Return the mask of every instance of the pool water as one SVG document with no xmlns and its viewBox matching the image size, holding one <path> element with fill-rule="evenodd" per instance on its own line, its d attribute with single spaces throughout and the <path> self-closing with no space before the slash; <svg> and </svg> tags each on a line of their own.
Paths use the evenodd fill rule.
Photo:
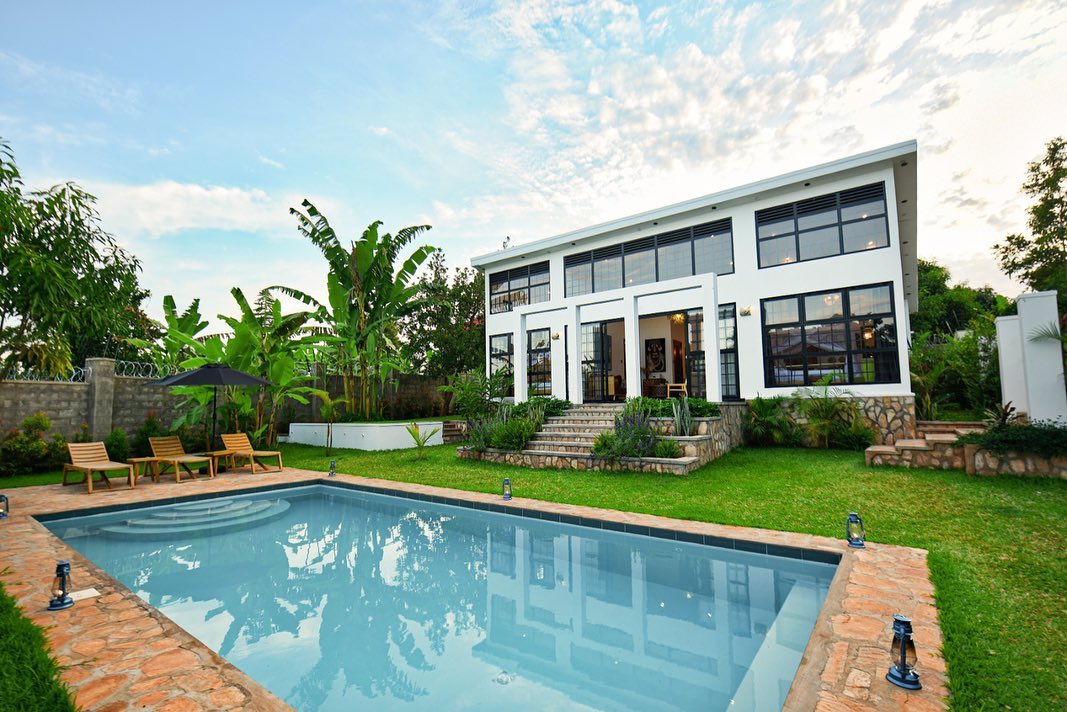
<svg viewBox="0 0 1067 712">
<path fill-rule="evenodd" d="M 320 712 L 368 707 L 377 710 L 762 710 L 781 709 L 836 567 L 825 564 L 570 525 L 320 485 L 46 522 L 55 534 L 297 710 Z"/>
</svg>

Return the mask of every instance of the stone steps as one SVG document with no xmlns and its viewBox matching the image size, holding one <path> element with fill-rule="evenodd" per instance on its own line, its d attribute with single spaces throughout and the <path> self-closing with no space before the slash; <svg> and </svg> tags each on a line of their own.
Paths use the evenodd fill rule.
<svg viewBox="0 0 1067 712">
<path fill-rule="evenodd" d="M 527 443 L 525 452 L 536 452 L 542 454 L 578 454 L 589 455 L 592 453 L 591 444 L 583 443 L 552 441 L 553 440 L 538 440 Z"/>
<path fill-rule="evenodd" d="M 921 467 L 939 469 L 964 469 L 965 465 L 963 447 L 955 444 L 960 435 L 974 431 L 963 426 L 977 425 L 972 423 L 945 423 L 933 421 L 920 421 L 917 438 L 899 439 L 892 445 L 876 445 L 865 449 L 865 459 L 868 466 L 879 465 L 910 467 Z"/>
</svg>

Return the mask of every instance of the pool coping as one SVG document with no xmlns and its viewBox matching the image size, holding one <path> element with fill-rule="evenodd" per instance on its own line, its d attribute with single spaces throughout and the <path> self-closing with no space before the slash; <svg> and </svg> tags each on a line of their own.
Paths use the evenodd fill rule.
<svg viewBox="0 0 1067 712">
<path fill-rule="evenodd" d="M 131 708 L 164 712 L 192 712 L 205 709 L 286 710 L 290 707 L 49 532 L 42 521 L 205 498 L 319 484 L 561 523 L 838 565 L 784 707 L 788 710 L 945 710 L 948 693 L 937 613 L 924 550 L 871 543 L 864 549 L 851 549 L 842 540 L 795 533 L 731 526 L 520 498 L 505 502 L 497 495 L 387 480 L 286 468 L 283 472 L 226 475 L 210 480 L 145 484 L 133 489 L 97 490 L 89 501 L 83 488 L 54 485 L 13 489 L 12 518 L 1 522 L 0 570 L 10 568 L 3 585 L 30 619 L 43 626 L 80 707 L 108 712 Z M 912 617 L 924 690 L 908 693 L 885 682 L 893 612 Z M 44 610 L 55 560 L 72 560 L 75 589 L 95 587 L 102 595 L 55 614 Z"/>
</svg>

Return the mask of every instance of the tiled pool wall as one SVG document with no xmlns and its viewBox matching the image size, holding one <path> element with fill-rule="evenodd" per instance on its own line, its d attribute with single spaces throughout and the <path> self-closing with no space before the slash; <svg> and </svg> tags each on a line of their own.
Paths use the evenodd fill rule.
<svg viewBox="0 0 1067 712">
<path fill-rule="evenodd" d="M 562 523 L 839 565 L 786 702 L 785 710 L 883 709 L 936 710 L 945 709 L 947 682 L 933 592 L 923 550 L 876 544 L 862 550 L 850 550 L 843 541 L 810 535 L 729 526 L 516 498 L 504 504 L 499 496 L 344 475 L 328 479 L 323 473 L 289 469 L 280 472 L 104 491 L 95 496 L 117 502 L 88 508 L 83 488 L 37 487 L 17 490 L 12 518 L 0 523 L 0 566 L 11 569 L 3 583 L 30 619 L 47 627 L 47 636 L 81 707 L 108 712 L 131 708 L 177 712 L 215 709 L 286 710 L 286 705 L 50 533 L 40 522 L 201 499 L 300 487 L 317 484 Z M 885 682 L 893 613 L 899 612 L 913 618 L 924 689 L 910 694 Z M 71 559 L 75 570 L 74 589 L 96 587 L 102 595 L 55 614 L 45 611 L 54 560 Z"/>
</svg>

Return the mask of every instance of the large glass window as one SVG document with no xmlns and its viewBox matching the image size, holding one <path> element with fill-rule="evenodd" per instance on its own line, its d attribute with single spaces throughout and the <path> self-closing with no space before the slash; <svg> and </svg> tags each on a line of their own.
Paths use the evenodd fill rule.
<svg viewBox="0 0 1067 712">
<path fill-rule="evenodd" d="M 498 313 L 510 311 L 515 307 L 548 301 L 550 297 L 550 287 L 549 262 L 545 262 L 496 273 L 490 274 L 490 313 Z"/>
<path fill-rule="evenodd" d="M 900 381 L 898 348 L 891 284 L 879 284 L 764 300 L 762 306 L 766 386 L 792 386 L 813 384 L 828 376 L 836 383 L 896 383 Z"/>
<path fill-rule="evenodd" d="M 687 382 L 687 390 L 690 397 L 707 398 L 706 369 L 706 358 L 704 342 L 704 317 L 702 309 L 694 309 L 686 312 L 686 332 L 687 344 L 686 352 Z"/>
<path fill-rule="evenodd" d="M 719 305 L 718 320 L 720 363 L 720 375 L 721 393 L 723 400 L 736 400 L 740 398 L 738 369 L 738 357 L 735 304 Z"/>
<path fill-rule="evenodd" d="M 527 391 L 529 396 L 548 396 L 552 395 L 551 370 L 551 346 L 549 329 L 538 329 L 528 331 Z"/>
<path fill-rule="evenodd" d="M 731 219 L 724 219 L 588 252 L 569 255 L 564 258 L 565 292 L 568 297 L 631 286 L 707 273 L 728 274 L 734 272 Z"/>
<path fill-rule="evenodd" d="M 889 245 L 887 211 L 884 183 L 878 183 L 762 210 L 756 212 L 757 237 L 760 268 L 885 247 Z"/>
<path fill-rule="evenodd" d="M 511 333 L 490 336 L 490 373 L 502 372 L 509 377 L 508 396 L 514 396 L 513 338 Z"/>
</svg>

